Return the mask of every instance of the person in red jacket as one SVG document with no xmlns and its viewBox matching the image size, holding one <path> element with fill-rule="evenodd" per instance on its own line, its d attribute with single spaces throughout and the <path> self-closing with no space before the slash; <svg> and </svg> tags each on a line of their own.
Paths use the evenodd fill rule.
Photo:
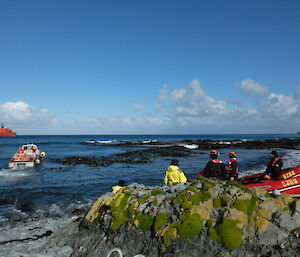
<svg viewBox="0 0 300 257">
<path fill-rule="evenodd" d="M 211 160 L 209 161 L 204 169 L 203 173 L 204 177 L 210 178 L 213 177 L 217 178 L 221 180 L 227 180 L 226 171 L 226 167 L 224 163 L 221 160 L 217 159 L 219 155 L 219 153 L 215 150 L 211 150 L 210 152 L 210 156 Z"/>
<path fill-rule="evenodd" d="M 237 181 L 238 179 L 238 162 L 236 157 L 236 153 L 234 152 L 230 152 L 229 155 L 230 160 L 229 161 L 227 165 L 228 178 L 229 180 L 233 180 Z"/>
<path fill-rule="evenodd" d="M 277 151 L 273 151 L 271 152 L 271 156 L 270 158 L 266 169 L 264 178 L 270 178 L 270 177 L 275 180 L 278 180 L 278 178 L 280 175 L 282 170 L 283 162 L 281 157 L 278 157 L 278 155 Z"/>
</svg>

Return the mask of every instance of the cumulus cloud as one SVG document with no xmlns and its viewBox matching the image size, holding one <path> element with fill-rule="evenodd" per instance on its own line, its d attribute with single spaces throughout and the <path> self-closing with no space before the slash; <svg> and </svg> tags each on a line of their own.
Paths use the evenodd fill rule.
<svg viewBox="0 0 300 257">
<path fill-rule="evenodd" d="M 238 86 L 238 87 L 242 93 L 248 94 L 252 94 L 256 96 L 264 96 L 268 94 L 269 92 L 269 90 L 265 87 L 261 85 L 253 80 L 248 78 L 240 82 L 240 83 Z"/>
<path fill-rule="evenodd" d="M 174 124 L 178 127 L 189 127 L 190 131 L 197 130 L 197 125 L 202 133 L 207 133 L 212 130 L 215 133 L 271 133 L 289 132 L 292 127 L 286 126 L 287 122 L 295 127 L 300 127 L 300 122 L 299 105 L 294 97 L 281 94 L 272 93 L 265 87 L 251 79 L 245 79 L 239 83 L 239 88 L 243 93 L 255 95 L 259 100 L 248 107 L 246 103 L 238 104 L 232 104 L 233 100 L 231 102 L 219 100 L 206 94 L 198 80 L 194 80 L 186 87 L 174 89 L 170 94 L 169 101 L 165 104 L 172 105 L 173 103 L 173 108 L 169 108 L 167 114 L 169 118 L 169 122 Z M 300 87 L 298 87 L 299 95 L 300 97 Z M 161 108 L 165 108 L 162 104 Z"/>
<path fill-rule="evenodd" d="M 43 108 L 39 109 L 22 101 L 18 101 L 16 102 L 7 102 L 0 104 L 0 120 L 7 124 L 9 126 L 13 126 L 19 133 L 19 131 L 24 134 L 27 133 L 32 134 L 50 133 L 45 131 L 51 126 L 57 124 L 58 121 L 57 118 L 50 114 L 49 114 L 47 110 Z"/>
<path fill-rule="evenodd" d="M 279 94 L 270 91 L 258 83 L 251 79 L 245 79 L 239 83 L 239 89 L 245 93 L 255 95 L 258 99 L 254 99 L 253 103 L 242 103 L 236 104 L 237 100 L 233 99 L 223 101 L 207 94 L 203 88 L 199 80 L 195 79 L 185 87 L 171 89 L 166 85 L 163 86 L 158 95 L 159 103 L 153 105 L 153 112 L 145 111 L 144 105 L 137 105 L 133 106 L 134 110 L 141 113 L 135 116 L 131 116 L 124 114 L 118 114 L 107 117 L 88 117 L 65 120 L 61 123 L 55 125 L 56 118 L 45 109 L 40 109 L 21 101 L 15 102 L 7 102 L 0 105 L 0 121 L 18 124 L 22 124 L 22 134 L 26 133 L 24 127 L 31 134 L 36 133 L 31 128 L 37 128 L 38 134 L 43 134 L 40 130 L 41 126 L 48 129 L 47 133 L 52 134 L 50 129 L 51 125 L 56 134 L 62 128 L 61 132 L 67 134 L 114 134 L 149 133 L 151 134 L 174 133 L 180 134 L 189 133 L 290 133 L 294 130 L 298 131 L 300 127 L 300 103 L 298 98 L 300 98 L 300 85 L 296 88 L 294 96 Z"/>
<path fill-rule="evenodd" d="M 268 115 L 279 116 L 285 116 L 287 117 L 297 113 L 298 108 L 298 104 L 296 103 L 294 98 L 290 96 L 287 96 L 280 94 L 271 93 L 267 100 L 264 104 L 262 110 L 263 108 L 264 113 L 267 113 Z"/>
<path fill-rule="evenodd" d="M 137 117 L 131 117 L 125 114 L 116 115 L 106 118 L 99 118 L 78 122 L 76 128 L 84 128 L 81 124 L 93 123 L 93 127 L 98 129 L 98 133 L 155 133 L 159 134 L 166 133 L 176 133 L 178 134 L 191 133 L 289 133 L 300 126 L 299 104 L 295 97 L 271 92 L 265 87 L 251 79 L 245 79 L 239 83 L 240 90 L 247 94 L 251 94 L 257 97 L 259 101 L 255 101 L 249 105 L 245 102 L 237 104 L 237 100 L 226 101 L 220 100 L 213 96 L 208 95 L 203 88 L 199 80 L 195 79 L 185 87 L 171 89 L 171 88 L 165 84 L 159 92 L 158 97 L 159 103 L 154 105 L 153 113 L 146 112 Z M 136 111 L 144 109 L 140 105 L 135 105 Z"/>
<path fill-rule="evenodd" d="M 4 120 L 15 121 L 31 121 L 50 118 L 47 110 L 45 109 L 38 109 L 26 103 L 21 101 L 16 101 L 18 102 L 8 102 L 1 104 L 0 105 L 0 113 Z"/>
</svg>

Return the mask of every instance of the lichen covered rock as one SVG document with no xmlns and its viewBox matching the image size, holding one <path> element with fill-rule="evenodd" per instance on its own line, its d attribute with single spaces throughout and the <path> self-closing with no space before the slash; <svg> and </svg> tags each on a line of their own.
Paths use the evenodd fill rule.
<svg viewBox="0 0 300 257">
<path fill-rule="evenodd" d="M 287 237 L 290 231 L 297 228 L 299 214 L 299 201 L 293 199 L 289 196 L 282 195 L 276 198 L 270 196 L 259 189 L 249 189 L 232 182 L 224 182 L 214 179 L 201 178 L 191 183 L 182 184 L 169 187 L 148 187 L 137 185 L 132 185 L 123 188 L 114 194 L 107 194 L 96 201 L 80 223 L 80 233 L 88 233 L 89 229 L 101 234 L 101 238 L 115 247 L 119 241 L 128 246 L 132 237 L 137 237 L 143 241 L 157 244 L 157 250 L 166 254 L 168 247 L 174 247 L 177 243 L 191 245 L 200 238 L 220 247 L 233 249 L 241 247 L 243 243 L 257 241 L 257 245 L 272 245 Z M 265 235 L 269 237 L 267 242 L 259 242 Z M 94 239 L 96 244 L 101 239 Z M 289 224 L 289 220 L 293 220 L 293 224 Z"/>
</svg>

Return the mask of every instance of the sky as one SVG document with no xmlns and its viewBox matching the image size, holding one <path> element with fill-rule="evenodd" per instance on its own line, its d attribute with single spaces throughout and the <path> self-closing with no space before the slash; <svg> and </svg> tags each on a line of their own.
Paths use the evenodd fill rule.
<svg viewBox="0 0 300 257">
<path fill-rule="evenodd" d="M 180 0 L 112 0 L 108 1 L 94 0 L 1 0 L 0 5 L 0 121 L 13 128 L 19 135 L 96 134 L 193 134 L 296 133 L 300 129 L 300 0 L 214 0 L 210 1 Z"/>
</svg>

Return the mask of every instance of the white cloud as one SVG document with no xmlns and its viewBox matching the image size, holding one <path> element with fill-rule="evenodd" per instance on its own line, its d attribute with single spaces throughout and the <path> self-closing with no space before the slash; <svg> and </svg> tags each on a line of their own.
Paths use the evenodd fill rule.
<svg viewBox="0 0 300 257">
<path fill-rule="evenodd" d="M 168 95 L 168 85 L 164 85 L 160 91 L 158 97 L 158 99 L 162 102 L 167 102 L 169 100 Z"/>
<path fill-rule="evenodd" d="M 164 110 L 169 110 L 166 114 L 170 119 L 168 121 L 170 127 L 178 128 L 189 128 L 191 133 L 199 127 L 199 133 L 207 133 L 211 132 L 216 133 L 280 133 L 293 131 L 293 127 L 300 127 L 299 106 L 294 97 L 274 93 L 270 93 L 268 89 L 255 82 L 251 79 L 247 79 L 240 82 L 239 87 L 243 92 L 257 96 L 260 100 L 254 103 L 254 106 L 247 106 L 246 103 L 233 105 L 227 101 L 222 101 L 208 95 L 203 90 L 198 80 L 193 80 L 190 85 L 184 88 L 177 88 L 172 91 L 172 96 L 166 104 L 173 107 Z M 286 126 L 286 124 L 293 124 L 293 126 Z M 164 109 L 164 104 L 160 107 Z"/>
<path fill-rule="evenodd" d="M 203 89 L 199 81 L 195 79 L 185 87 L 168 90 L 168 86 L 164 85 L 160 91 L 158 98 L 161 102 L 155 105 L 152 114 L 145 110 L 144 105 L 135 105 L 134 109 L 141 112 L 138 116 L 132 117 L 125 114 L 118 114 L 107 117 L 103 117 L 99 116 L 70 119 L 65 119 L 60 123 L 53 123 L 57 120 L 44 109 L 40 109 L 21 101 L 17 102 L 7 102 L 0 105 L 0 121 L 21 124 L 21 129 L 22 133 L 37 134 L 55 134 L 59 133 L 66 134 L 128 134 L 136 133 L 153 134 L 171 133 L 175 134 L 194 133 L 288 133 L 298 131 L 300 127 L 300 103 L 296 100 L 297 93 L 293 96 L 284 95 L 271 92 L 251 79 L 244 80 L 240 82 L 240 88 L 249 94 L 257 95 L 259 101 L 253 101 L 249 107 L 246 103 L 236 104 L 234 98 L 230 101 L 222 101 L 213 96 L 208 95 Z M 298 86 L 295 92 L 299 91 L 300 98 L 300 86 Z"/>
<path fill-rule="evenodd" d="M 133 107 L 136 112 L 142 112 L 144 110 L 144 106 L 142 105 L 136 105 Z"/>
<path fill-rule="evenodd" d="M 8 121 L 19 122 L 29 122 L 44 119 L 48 119 L 49 117 L 48 111 L 45 109 L 38 109 L 26 103 L 21 101 L 16 101 L 18 102 L 8 102 L 1 104 L 0 105 L 0 114 L 3 119 Z"/>
<path fill-rule="evenodd" d="M 39 109 L 26 103 L 22 101 L 18 101 L 16 102 L 8 102 L 0 104 L 0 120 L 8 126 L 13 126 L 15 130 L 19 133 L 24 134 L 44 134 L 50 132 L 50 127 L 54 126 L 58 123 L 58 119 L 52 115 L 51 116 L 45 108 Z"/>
<path fill-rule="evenodd" d="M 287 117 L 292 115 L 296 113 L 298 108 L 298 104 L 296 103 L 294 98 L 290 96 L 287 96 L 280 94 L 271 93 L 267 100 L 268 100 L 265 104 L 263 109 L 270 115 L 273 114 L 273 116 L 285 116 Z"/>
<path fill-rule="evenodd" d="M 182 102 L 187 94 L 187 90 L 183 88 L 179 89 L 175 89 L 172 93 L 172 100 L 177 103 L 178 103 Z"/>
<path fill-rule="evenodd" d="M 246 79 L 242 81 L 241 81 L 238 87 L 242 93 L 248 94 L 252 94 L 258 96 L 264 96 L 268 94 L 269 92 L 269 90 L 265 87 L 255 82 L 254 80 L 250 79 Z"/>
</svg>

